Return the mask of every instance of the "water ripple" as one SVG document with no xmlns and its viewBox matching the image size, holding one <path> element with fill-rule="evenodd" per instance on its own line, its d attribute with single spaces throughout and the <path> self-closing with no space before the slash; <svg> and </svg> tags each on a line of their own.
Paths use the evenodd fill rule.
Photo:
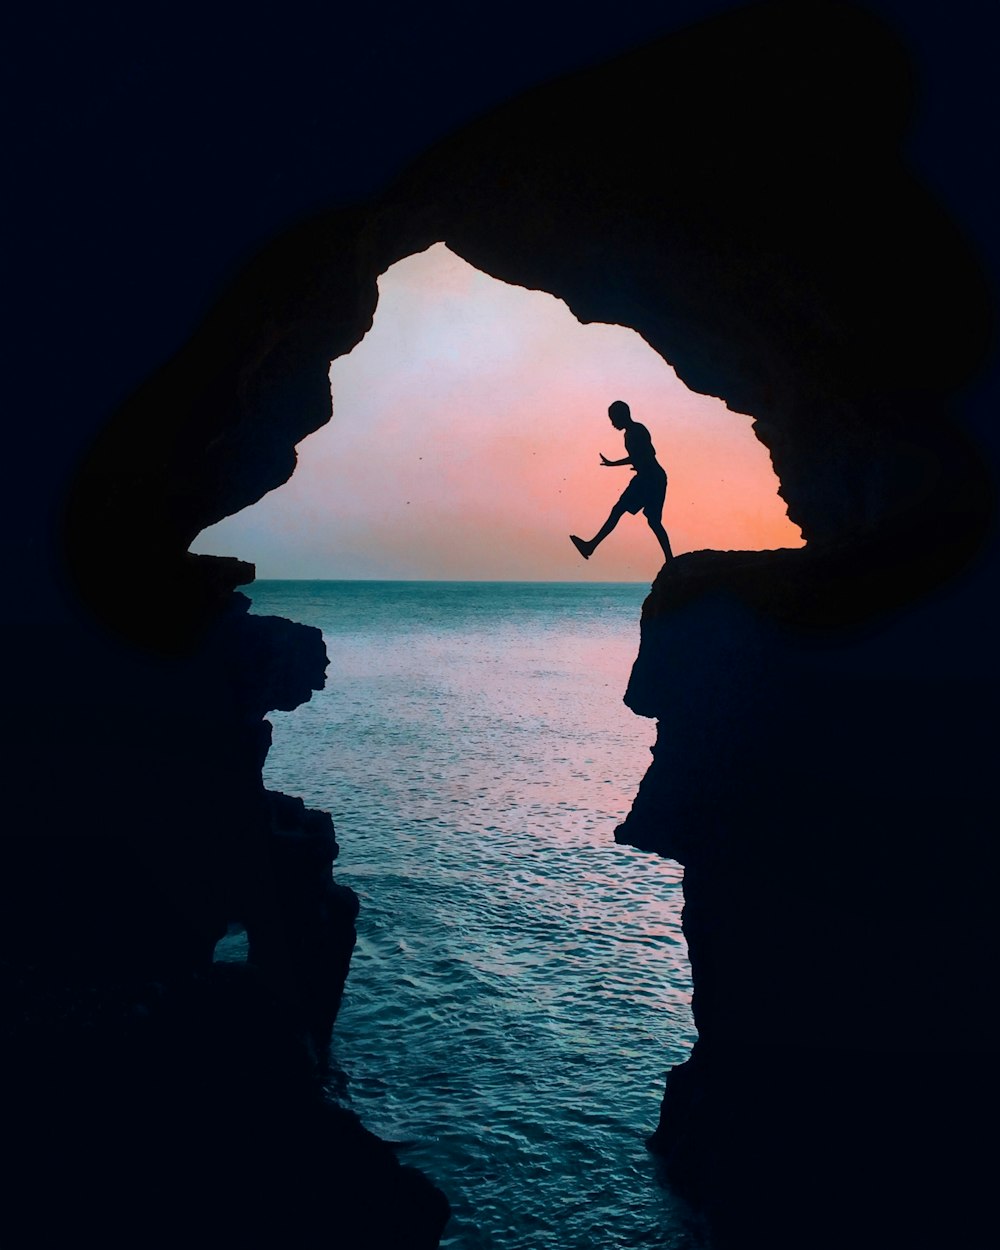
<svg viewBox="0 0 1000 1250">
<path fill-rule="evenodd" d="M 342 849 L 336 876 L 361 896 L 359 939 L 334 1042 L 341 1091 L 373 1130 L 401 1145 L 401 1158 L 422 1168 L 448 1192 L 454 1213 L 442 1245 L 449 1250 L 614 1250 L 652 1245 L 680 1250 L 704 1243 L 683 1205 L 661 1186 L 642 1139 L 656 1123 L 665 1070 L 686 1056 L 693 1041 L 689 966 L 680 926 L 680 868 L 611 841 L 647 765 L 654 726 L 631 715 L 620 702 L 638 641 L 641 587 L 450 586 L 361 583 L 259 583 L 253 588 L 254 608 L 322 627 L 331 657 L 328 688 L 295 713 L 277 714 L 266 782 L 333 812 Z"/>
</svg>

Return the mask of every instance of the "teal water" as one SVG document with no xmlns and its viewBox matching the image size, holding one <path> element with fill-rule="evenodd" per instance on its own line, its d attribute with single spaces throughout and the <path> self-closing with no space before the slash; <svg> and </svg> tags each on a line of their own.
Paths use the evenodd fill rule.
<svg viewBox="0 0 1000 1250">
<path fill-rule="evenodd" d="M 620 1247 L 691 1247 L 702 1244 L 681 1203 L 660 1185 L 643 1137 L 655 1126 L 666 1069 L 685 1058 L 694 1039 L 687 954 L 680 928 L 680 867 L 613 843 L 613 829 L 626 813 L 648 761 L 655 726 L 631 714 L 621 701 L 639 641 L 638 620 L 647 585 L 514 583 L 258 582 L 249 589 L 255 613 L 280 615 L 322 628 L 330 658 L 326 688 L 294 713 L 273 713 L 274 742 L 265 771 L 265 783 L 333 813 L 341 849 L 335 877 L 360 895 L 359 937 L 332 1051 L 343 1078 L 340 1094 L 376 1133 L 403 1144 L 399 1158 L 424 1170 L 447 1192 L 454 1211 L 443 1244 L 451 1250 L 608 1250 Z"/>
</svg>

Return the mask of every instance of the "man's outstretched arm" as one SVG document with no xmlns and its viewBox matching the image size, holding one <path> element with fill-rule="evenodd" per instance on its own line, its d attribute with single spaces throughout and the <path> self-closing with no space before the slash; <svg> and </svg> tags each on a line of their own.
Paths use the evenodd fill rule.
<svg viewBox="0 0 1000 1250">
<path fill-rule="evenodd" d="M 628 465 L 632 465 L 631 457 L 626 457 L 619 460 L 609 460 L 602 454 L 600 454 L 601 464 L 605 467 L 616 467 Z"/>
</svg>

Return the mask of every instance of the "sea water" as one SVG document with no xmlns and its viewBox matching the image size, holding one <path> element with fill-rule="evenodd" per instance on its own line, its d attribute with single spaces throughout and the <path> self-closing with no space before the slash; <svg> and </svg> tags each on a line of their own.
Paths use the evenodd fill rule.
<svg viewBox="0 0 1000 1250">
<path fill-rule="evenodd" d="M 258 582 L 249 588 L 255 613 L 287 617 L 322 629 L 330 659 L 326 688 L 293 713 L 273 713 L 274 741 L 265 770 L 266 784 L 333 813 L 341 849 L 334 873 L 360 896 L 359 935 L 332 1048 L 342 1096 L 372 1130 L 400 1145 L 399 1158 L 424 1170 L 447 1194 L 454 1210 L 442 1244 L 450 1250 L 610 1250 L 620 1247 L 692 1247 L 703 1243 L 686 1210 L 662 1183 L 643 1141 L 656 1123 L 666 1070 L 686 1058 L 695 1036 L 690 1007 L 690 971 L 681 930 L 681 869 L 672 862 L 615 845 L 613 838 L 649 762 L 655 725 L 632 714 L 621 701 L 637 650 L 644 583 Z"/>
</svg>

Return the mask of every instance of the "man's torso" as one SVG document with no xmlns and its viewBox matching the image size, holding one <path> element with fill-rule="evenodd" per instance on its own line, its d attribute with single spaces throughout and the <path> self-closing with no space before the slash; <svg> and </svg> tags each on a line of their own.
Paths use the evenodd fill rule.
<svg viewBox="0 0 1000 1250">
<path fill-rule="evenodd" d="M 624 432 L 625 449 L 638 475 L 662 470 L 656 459 L 654 448 L 647 428 L 639 423 L 633 422 Z"/>
</svg>

